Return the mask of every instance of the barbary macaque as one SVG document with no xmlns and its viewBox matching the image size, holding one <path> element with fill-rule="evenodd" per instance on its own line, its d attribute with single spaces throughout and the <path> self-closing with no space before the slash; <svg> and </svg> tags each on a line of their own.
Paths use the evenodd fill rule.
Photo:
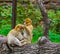
<svg viewBox="0 0 60 54">
<path fill-rule="evenodd" d="M 24 41 L 26 44 L 31 43 L 32 37 L 32 33 L 33 29 L 32 20 L 30 18 L 26 18 L 24 22 L 24 28 L 23 35 L 25 39 L 24 40 Z"/>
<path fill-rule="evenodd" d="M 23 27 L 23 25 L 21 24 L 19 24 L 15 26 L 15 28 L 10 31 L 7 36 L 7 40 L 9 45 L 13 45 L 22 46 L 23 44 L 21 42 L 22 38 L 23 39 L 25 38 L 23 37 L 21 31 L 22 33 Z"/>
</svg>

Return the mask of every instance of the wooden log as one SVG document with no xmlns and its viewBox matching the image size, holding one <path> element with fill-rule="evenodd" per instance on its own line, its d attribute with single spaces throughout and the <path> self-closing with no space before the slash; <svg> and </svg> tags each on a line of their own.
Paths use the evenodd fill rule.
<svg viewBox="0 0 60 54">
<path fill-rule="evenodd" d="M 43 36 L 43 37 L 41 37 L 41 39 L 39 40 L 40 44 L 37 43 L 36 44 L 28 44 L 20 47 L 13 47 L 13 52 L 11 52 L 7 50 L 7 47 L 5 51 L 2 51 L 2 54 L 60 54 L 60 44 L 52 43 L 51 41 L 48 41 L 48 39 L 46 37 Z M 45 43 L 43 43 L 45 41 Z M 40 41 L 41 40 L 41 41 Z"/>
</svg>

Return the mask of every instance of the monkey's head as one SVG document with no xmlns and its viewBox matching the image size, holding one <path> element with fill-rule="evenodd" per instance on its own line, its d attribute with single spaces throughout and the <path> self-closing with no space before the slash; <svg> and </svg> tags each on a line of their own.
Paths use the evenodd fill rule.
<svg viewBox="0 0 60 54">
<path fill-rule="evenodd" d="M 26 18 L 24 22 L 24 25 L 28 25 L 27 26 L 32 24 L 32 20 L 30 18 Z"/>
<path fill-rule="evenodd" d="M 15 30 L 20 31 L 24 30 L 23 29 L 23 25 L 21 24 L 19 24 L 15 26 Z"/>
</svg>

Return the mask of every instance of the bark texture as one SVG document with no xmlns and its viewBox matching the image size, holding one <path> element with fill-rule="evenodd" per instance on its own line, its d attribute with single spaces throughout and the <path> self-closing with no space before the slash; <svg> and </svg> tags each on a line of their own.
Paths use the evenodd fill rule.
<svg viewBox="0 0 60 54">
<path fill-rule="evenodd" d="M 46 9 L 43 3 L 43 0 L 37 0 L 37 4 L 40 10 L 43 17 L 44 27 L 44 34 L 43 32 L 44 36 L 48 37 L 48 32 L 50 25 L 50 21 L 48 15 L 46 11 Z"/>
<path fill-rule="evenodd" d="M 60 54 L 60 44 L 53 43 L 50 41 L 44 36 L 42 37 L 41 38 L 38 42 L 39 43 L 33 44 L 28 44 L 21 47 L 13 47 L 13 52 L 10 52 L 6 46 L 5 44 L 5 46 L 6 50 L 1 52 L 0 53 L 1 54 Z"/>
</svg>

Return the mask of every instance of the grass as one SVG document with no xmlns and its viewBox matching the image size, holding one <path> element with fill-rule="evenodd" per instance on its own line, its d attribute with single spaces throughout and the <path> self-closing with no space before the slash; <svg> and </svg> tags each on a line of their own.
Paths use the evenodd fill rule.
<svg viewBox="0 0 60 54">
<path fill-rule="evenodd" d="M 49 35 L 50 41 L 57 43 L 60 43 L 60 35 L 56 34 L 51 31 L 49 31 Z M 38 36 L 33 36 L 32 43 L 37 43 L 39 37 L 41 37 L 42 35 L 39 36 L 38 32 L 37 35 Z"/>
<path fill-rule="evenodd" d="M 60 43 L 60 35 L 54 33 L 50 31 L 49 34 L 50 40 L 53 42 Z"/>
</svg>

